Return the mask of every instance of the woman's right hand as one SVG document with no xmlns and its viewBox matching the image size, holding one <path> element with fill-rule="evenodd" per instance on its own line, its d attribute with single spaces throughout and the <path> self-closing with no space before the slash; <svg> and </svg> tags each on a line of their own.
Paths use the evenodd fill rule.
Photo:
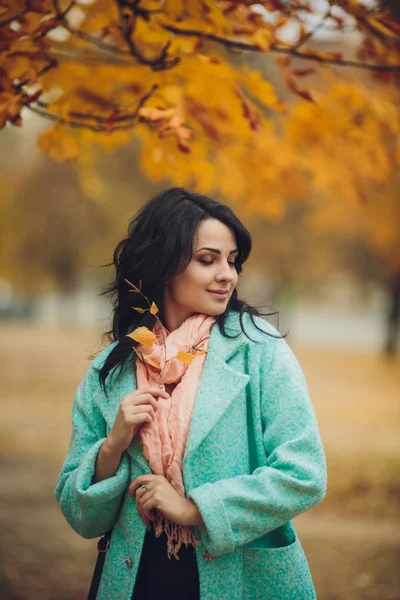
<svg viewBox="0 0 400 600">
<path fill-rule="evenodd" d="M 158 397 L 161 396 L 167 399 L 169 397 L 165 390 L 157 387 L 146 386 L 126 395 L 122 400 L 113 426 L 107 437 L 107 444 L 109 448 L 122 454 L 130 444 L 133 438 L 144 423 L 150 423 L 155 417 L 155 412 L 158 408 L 157 401 Z"/>
</svg>

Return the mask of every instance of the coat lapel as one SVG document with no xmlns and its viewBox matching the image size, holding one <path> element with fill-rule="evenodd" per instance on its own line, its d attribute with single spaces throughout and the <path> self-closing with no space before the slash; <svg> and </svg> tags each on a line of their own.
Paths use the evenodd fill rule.
<svg viewBox="0 0 400 600">
<path fill-rule="evenodd" d="M 242 333 L 236 338 L 228 339 L 221 334 L 217 324 L 213 328 L 208 351 L 196 396 L 183 462 L 187 463 L 191 456 L 209 434 L 226 411 L 234 399 L 247 384 L 249 380 L 249 375 L 235 371 L 227 363 L 228 359 L 232 357 L 248 340 Z"/>
<path fill-rule="evenodd" d="M 215 323 L 211 330 L 209 346 L 197 392 L 183 462 L 186 465 L 191 456 L 215 426 L 224 413 L 228 410 L 231 403 L 249 381 L 249 375 L 237 372 L 226 363 L 240 348 L 248 343 L 248 339 L 238 328 L 238 316 L 234 313 L 230 313 L 226 321 L 226 330 L 229 335 L 235 335 L 240 331 L 239 336 L 232 338 L 227 338 L 220 333 L 219 326 Z M 109 401 L 106 401 L 103 412 L 109 431 L 114 423 L 122 397 L 136 389 L 136 379 L 134 373 L 127 364 L 116 386 L 118 394 L 109 394 Z M 127 450 L 132 459 L 138 463 L 144 473 L 151 473 L 150 465 L 145 457 L 140 443 L 139 436 L 135 436 Z"/>
</svg>

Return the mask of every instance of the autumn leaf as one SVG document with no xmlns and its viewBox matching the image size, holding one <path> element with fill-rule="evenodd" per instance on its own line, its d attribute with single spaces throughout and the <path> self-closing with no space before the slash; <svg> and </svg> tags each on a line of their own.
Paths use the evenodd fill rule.
<svg viewBox="0 0 400 600">
<path fill-rule="evenodd" d="M 270 47 L 272 39 L 271 33 L 267 30 L 259 29 L 252 36 L 251 34 L 250 40 L 262 50 L 267 51 Z"/>
<path fill-rule="evenodd" d="M 43 151 L 47 153 L 58 162 L 61 163 L 76 159 L 79 154 L 80 148 L 79 143 L 75 137 L 57 126 L 39 135 L 37 142 L 38 147 Z"/>
<path fill-rule="evenodd" d="M 295 81 L 291 77 L 287 77 L 286 80 L 287 86 L 288 84 L 289 89 L 297 95 L 310 102 L 314 102 L 314 100 L 310 92 L 306 90 L 302 89 L 300 89 Z"/>
<path fill-rule="evenodd" d="M 133 309 L 134 310 L 142 314 L 146 312 L 146 309 L 145 309 L 138 307 L 132 307 Z"/>
<path fill-rule="evenodd" d="M 244 117 L 248 120 L 251 128 L 256 131 L 260 128 L 261 124 L 260 116 L 258 111 L 254 105 L 243 93 L 241 89 L 237 86 L 235 89 L 237 94 L 242 102 L 243 109 L 243 113 Z"/>
<path fill-rule="evenodd" d="M 291 56 L 287 55 L 288 56 L 279 56 L 276 58 L 276 62 L 279 67 L 283 69 L 285 69 L 289 67 L 292 63 L 292 59 L 293 60 Z"/>
<path fill-rule="evenodd" d="M 156 315 L 159 311 L 158 307 L 157 306 L 153 301 L 149 310 L 149 311 L 152 315 Z"/>
<path fill-rule="evenodd" d="M 383 13 L 373 16 L 367 17 L 367 21 L 372 27 L 388 37 L 392 37 L 399 40 L 400 30 L 400 24 L 393 19 Z"/>
<path fill-rule="evenodd" d="M 149 357 L 145 357 L 145 362 L 151 366 L 159 371 L 160 371 L 160 365 L 155 361 Z"/>
<path fill-rule="evenodd" d="M 169 120 L 174 116 L 176 112 L 174 108 L 169 108 L 167 109 L 151 107 L 144 107 L 139 110 L 139 115 L 145 120 L 152 121 Z"/>
<path fill-rule="evenodd" d="M 151 347 L 157 340 L 157 339 L 153 332 L 146 327 L 142 326 L 137 328 L 127 335 L 129 337 L 140 344 L 146 347 Z"/>
<path fill-rule="evenodd" d="M 157 122 L 156 130 L 160 139 L 173 133 L 177 139 L 179 149 L 184 152 L 189 152 L 190 149 L 188 143 L 192 137 L 192 133 L 184 124 L 183 108 L 168 108 L 164 109 L 149 107 L 140 108 L 139 114 L 142 119 Z"/>
<path fill-rule="evenodd" d="M 20 112 L 22 107 L 22 101 L 21 97 L 9 92 L 0 92 L 0 130 L 4 127 L 7 121 L 11 122 L 14 125 L 21 125 L 22 123 Z"/>
<path fill-rule="evenodd" d="M 221 141 L 222 136 L 215 121 L 212 117 L 211 113 L 208 109 L 207 105 L 196 97 L 187 95 L 185 98 L 186 107 L 191 115 L 196 118 L 203 130 L 212 141 L 217 142 Z"/>
<path fill-rule="evenodd" d="M 292 75 L 300 77 L 304 77 L 309 75 L 315 73 L 315 68 L 308 68 L 306 69 L 293 69 L 291 72 Z"/>
<path fill-rule="evenodd" d="M 244 78 L 244 84 L 251 95 L 266 106 L 274 110 L 281 111 L 283 106 L 277 95 L 275 88 L 269 81 L 266 81 L 258 71 L 252 71 L 247 67 L 243 68 Z"/>
<path fill-rule="evenodd" d="M 195 355 L 187 352 L 181 351 L 179 351 L 177 355 L 177 359 L 185 364 L 190 365 L 193 360 Z"/>
<path fill-rule="evenodd" d="M 97 146 L 108 151 L 140 140 L 139 160 L 142 172 L 153 182 L 169 181 L 208 194 L 218 193 L 240 203 L 244 197 L 246 210 L 277 220 L 284 213 L 285 198 L 301 198 L 309 170 L 296 158 L 291 141 L 280 134 L 293 115 L 291 106 L 318 104 L 329 73 L 327 67 L 356 75 L 358 66 L 374 78 L 371 94 L 388 82 L 398 85 L 400 69 L 399 24 L 392 11 L 366 6 L 365 0 L 334 1 L 331 5 L 341 5 L 341 17 L 327 12 L 326 21 L 340 32 L 340 41 L 331 40 L 328 51 L 323 52 L 313 29 L 298 22 L 298 11 L 305 11 L 320 22 L 321 11 L 312 2 L 271 0 L 261 3 L 265 10 L 249 1 L 219 2 L 212 0 L 144 0 L 137 2 L 26 0 L 0 0 L 0 129 L 8 123 L 21 125 L 21 107 L 56 123 L 56 129 L 39 136 L 38 146 L 60 162 L 84 157 L 80 150 Z M 364 148 L 365 160 L 356 163 L 370 166 L 372 155 L 383 166 L 373 174 L 364 166 L 361 174 L 368 181 L 386 174 L 391 157 L 398 156 L 379 135 L 379 118 L 368 119 L 370 108 L 362 108 L 351 120 L 368 124 L 363 136 L 357 124 L 347 135 L 356 148 Z M 353 198 L 360 185 L 353 182 L 350 165 L 356 160 L 353 147 L 349 147 L 347 163 L 333 174 L 320 159 L 312 169 L 312 178 L 318 190 L 327 179 L 338 194 Z M 317 119 L 318 127 L 302 130 L 299 146 L 307 146 L 307 140 L 332 140 L 331 155 L 335 152 L 334 136 L 341 138 L 333 121 L 326 123 Z M 277 63 L 288 76 L 284 87 L 274 78 L 269 81 L 268 57 L 279 56 Z M 95 177 L 80 177 L 85 194 L 95 196 Z M 311 90 L 297 79 L 312 74 L 319 101 Z M 350 17 L 358 41 L 347 43 L 346 27 Z M 396 117 L 382 127 L 398 136 Z M 287 36 L 283 30 L 297 19 L 296 34 Z M 296 95 L 287 106 L 280 98 L 287 94 L 287 88 Z M 56 40 L 55 26 L 66 38 Z M 380 140 L 380 144 L 370 144 L 373 138 Z M 251 68 L 241 67 L 247 61 Z"/>
</svg>

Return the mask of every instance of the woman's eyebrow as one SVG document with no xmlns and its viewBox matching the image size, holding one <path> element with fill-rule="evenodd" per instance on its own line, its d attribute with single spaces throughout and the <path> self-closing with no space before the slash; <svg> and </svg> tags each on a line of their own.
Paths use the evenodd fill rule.
<svg viewBox="0 0 400 600">
<path fill-rule="evenodd" d="M 216 249 L 208 247 L 203 247 L 195 251 L 198 252 L 202 250 L 206 250 L 219 254 L 221 254 L 221 251 L 218 249 Z M 233 254 L 238 252 L 238 249 L 237 249 L 230 251 L 228 255 Z"/>
</svg>

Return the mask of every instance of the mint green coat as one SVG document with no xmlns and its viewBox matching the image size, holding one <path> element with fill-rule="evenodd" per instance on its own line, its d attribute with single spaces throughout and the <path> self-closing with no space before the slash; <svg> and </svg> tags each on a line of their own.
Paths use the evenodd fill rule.
<svg viewBox="0 0 400 600">
<path fill-rule="evenodd" d="M 196 502 L 205 523 L 194 527 L 195 536 L 203 543 L 196 548 L 199 571 L 201 600 L 313 600 L 316 596 L 307 561 L 300 541 L 291 522 L 295 516 L 312 508 L 322 500 L 326 491 L 326 463 L 315 414 L 309 396 L 305 378 L 297 360 L 285 340 L 273 338 L 257 331 L 246 314 L 243 323 L 253 342 L 242 333 L 233 340 L 222 337 L 217 324 L 213 326 L 207 354 L 196 398 L 183 464 L 183 476 L 187 496 Z M 55 496 L 67 521 L 78 534 L 88 539 L 97 537 L 114 527 L 98 593 L 97 600 L 131 600 L 146 529 L 137 512 L 135 502 L 127 493 L 128 484 L 140 474 L 151 473 L 137 435 L 124 453 L 115 476 L 92 485 L 96 456 L 113 424 L 122 398 L 135 389 L 135 378 L 131 363 L 127 364 L 118 378 L 113 378 L 106 398 L 98 382 L 99 369 L 115 343 L 103 350 L 92 363 L 77 391 L 72 410 L 73 429 L 68 453 L 61 470 Z M 238 313 L 230 312 L 226 329 L 230 334 L 239 332 Z M 278 330 L 261 318 L 255 318 L 258 326 L 276 335 Z"/>
</svg>

